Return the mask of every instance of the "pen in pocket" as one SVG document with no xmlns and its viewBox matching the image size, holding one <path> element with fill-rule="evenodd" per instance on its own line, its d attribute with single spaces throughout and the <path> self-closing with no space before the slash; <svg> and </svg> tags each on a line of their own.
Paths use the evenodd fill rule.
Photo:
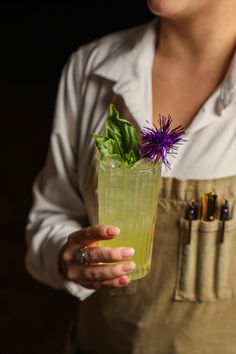
<svg viewBox="0 0 236 354">
<path fill-rule="evenodd" d="M 223 243 L 224 239 L 225 227 L 225 221 L 229 220 L 229 207 L 228 202 L 229 201 L 225 200 L 221 207 L 220 214 L 220 220 L 222 221 L 222 225 L 220 237 L 220 243 Z"/>
<path fill-rule="evenodd" d="M 203 195 L 202 202 L 202 219 L 205 221 L 214 221 L 217 217 L 217 196 L 215 193 L 211 192 L 210 193 L 206 193 Z"/>
<path fill-rule="evenodd" d="M 186 218 L 189 222 L 188 234 L 187 241 L 186 243 L 189 244 L 191 243 L 191 239 L 192 225 L 192 220 L 197 220 L 198 218 L 198 205 L 194 200 L 188 205 L 187 209 L 187 213 Z"/>
<path fill-rule="evenodd" d="M 218 219 L 218 220 L 222 221 L 222 226 L 220 230 L 220 235 L 219 242 L 222 243 L 224 242 L 225 227 L 225 223 L 229 218 L 229 213 L 230 209 L 229 207 L 228 200 L 224 200 L 220 207 L 217 201 L 217 195 L 212 192 L 203 194 L 202 199 L 201 207 L 199 210 L 199 205 L 193 199 L 191 203 L 187 204 L 186 212 L 185 217 L 188 221 L 188 232 L 186 241 L 186 245 L 191 243 L 192 223 L 193 220 L 201 219 L 204 221 L 210 222 L 214 221 Z"/>
</svg>

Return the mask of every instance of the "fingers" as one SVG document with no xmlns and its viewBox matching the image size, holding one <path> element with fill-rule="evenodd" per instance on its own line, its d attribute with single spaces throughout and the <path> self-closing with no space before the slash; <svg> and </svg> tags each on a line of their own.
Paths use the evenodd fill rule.
<svg viewBox="0 0 236 354">
<path fill-rule="evenodd" d="M 120 229 L 115 227 L 111 225 L 92 225 L 92 226 L 85 228 L 73 233 L 69 236 L 70 240 L 80 245 L 87 246 L 94 242 L 108 239 L 107 240 L 111 239 L 120 233 Z"/>
<path fill-rule="evenodd" d="M 113 238 L 119 234 L 120 230 L 114 226 L 108 225 L 93 225 L 91 226 L 72 233 L 69 235 L 67 243 L 63 247 L 60 253 L 60 260 L 63 264 L 65 262 L 72 261 L 76 258 L 76 254 L 80 248 L 89 246 L 93 246 L 95 244 L 99 241 L 104 240 L 108 240 Z"/>
<path fill-rule="evenodd" d="M 130 272 L 132 272 L 136 265 L 132 262 L 123 262 L 134 255 L 134 249 L 127 247 L 119 247 L 115 248 L 103 247 L 93 247 L 94 243 L 103 240 L 108 240 L 113 238 L 119 234 L 120 230 L 112 225 L 94 225 L 73 233 L 68 237 L 68 241 L 63 245 L 59 255 L 60 268 L 63 274 L 68 280 L 73 281 L 88 288 L 95 289 L 103 287 L 119 287 L 127 285 L 130 280 L 128 276 Z M 79 259 L 78 261 L 77 253 L 82 247 L 87 264 L 81 264 Z M 117 262 L 122 262 L 118 264 L 113 264 Z"/>
<path fill-rule="evenodd" d="M 121 277 L 106 281 L 100 282 L 91 282 L 81 281 L 81 285 L 89 289 L 93 289 L 108 288 L 117 288 L 125 286 L 129 284 L 130 282 L 130 278 L 127 276 L 121 276 Z"/>
<path fill-rule="evenodd" d="M 79 280 L 90 281 L 104 281 L 109 280 L 125 275 L 130 272 L 135 269 L 135 264 L 134 262 L 130 262 L 128 263 L 124 263 L 111 266 L 105 265 L 102 266 L 100 265 L 81 267 L 79 274 Z"/>
<path fill-rule="evenodd" d="M 116 248 L 100 247 L 89 247 L 85 249 L 86 257 L 86 259 L 88 263 L 111 263 L 121 261 L 125 259 L 129 258 L 133 256 L 135 252 L 133 248 L 121 247 Z"/>
<path fill-rule="evenodd" d="M 114 265 L 86 265 L 88 266 L 80 265 L 75 264 L 70 266 L 67 276 L 69 280 L 82 284 L 87 284 L 93 286 L 96 290 L 96 288 L 110 284 L 115 284 L 120 281 L 117 279 L 124 277 L 135 269 L 135 262 L 126 262 Z M 119 283 L 120 286 L 125 284 Z"/>
</svg>

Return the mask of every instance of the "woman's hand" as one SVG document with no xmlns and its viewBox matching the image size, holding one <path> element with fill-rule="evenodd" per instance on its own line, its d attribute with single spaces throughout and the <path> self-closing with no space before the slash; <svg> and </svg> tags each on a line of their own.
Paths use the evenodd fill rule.
<svg viewBox="0 0 236 354">
<path fill-rule="evenodd" d="M 67 243 L 62 247 L 59 258 L 60 266 L 63 274 L 66 279 L 73 281 L 87 288 L 94 289 L 105 287 L 111 288 L 125 286 L 130 282 L 128 275 L 135 267 L 134 262 L 123 262 L 119 264 L 110 264 L 119 261 L 123 261 L 127 260 L 134 255 L 134 249 L 125 247 L 113 248 L 95 246 L 98 241 L 110 240 L 119 234 L 119 229 L 110 225 L 92 225 L 92 226 L 82 229 L 69 235 Z M 84 251 L 87 264 L 81 264 L 77 256 L 80 249 L 86 247 Z"/>
</svg>

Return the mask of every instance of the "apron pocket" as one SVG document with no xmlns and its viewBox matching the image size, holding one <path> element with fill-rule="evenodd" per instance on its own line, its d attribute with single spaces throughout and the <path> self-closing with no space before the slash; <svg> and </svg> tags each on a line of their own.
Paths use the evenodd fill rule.
<svg viewBox="0 0 236 354">
<path fill-rule="evenodd" d="M 230 275 L 231 275 L 233 244 L 233 237 L 236 237 L 236 223 L 232 220 L 226 221 L 224 229 L 224 241 L 220 242 L 222 234 L 222 221 L 207 222 L 200 220 L 193 220 L 191 228 L 191 240 L 189 243 L 189 221 L 185 219 L 180 219 L 180 228 L 181 232 L 178 264 L 177 283 L 174 298 L 177 301 L 210 302 L 221 300 L 226 300 L 232 298 L 232 291 Z"/>
<path fill-rule="evenodd" d="M 234 239 L 236 236 L 236 223 L 232 220 L 230 220 L 225 223 L 224 241 L 218 244 L 218 261 L 216 267 L 216 295 L 218 299 L 228 299 L 232 297 L 232 289 L 231 285 L 233 281 L 232 277 L 235 273 L 234 268 L 234 261 L 232 256 L 235 251 L 235 244 Z M 222 222 L 218 222 L 220 223 L 220 231 L 222 231 Z"/>
<path fill-rule="evenodd" d="M 180 237 L 179 260 L 178 264 L 177 285 L 175 293 L 175 300 L 180 301 L 196 301 L 196 287 L 197 265 L 197 260 L 198 238 L 198 230 L 200 225 L 200 221 L 196 220 L 192 221 L 191 232 L 191 243 L 188 242 L 189 238 L 189 222 L 185 219 L 180 219 L 180 228 L 181 232 Z"/>
</svg>

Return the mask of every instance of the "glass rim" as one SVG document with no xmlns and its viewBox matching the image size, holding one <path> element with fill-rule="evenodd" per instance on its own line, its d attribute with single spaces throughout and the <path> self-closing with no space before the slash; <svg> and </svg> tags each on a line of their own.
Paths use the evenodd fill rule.
<svg viewBox="0 0 236 354">
<path fill-rule="evenodd" d="M 103 164 L 104 161 L 101 157 L 98 161 L 99 167 L 99 169 L 101 169 L 105 172 L 115 174 L 132 174 L 147 173 L 154 170 L 161 170 L 162 165 L 162 161 L 155 163 L 152 162 L 147 160 L 147 165 L 140 169 L 136 169 L 134 168 L 135 164 L 132 166 L 126 166 L 124 165 L 116 167 L 111 167 L 110 165 L 107 169 L 105 165 L 104 167 Z"/>
</svg>

